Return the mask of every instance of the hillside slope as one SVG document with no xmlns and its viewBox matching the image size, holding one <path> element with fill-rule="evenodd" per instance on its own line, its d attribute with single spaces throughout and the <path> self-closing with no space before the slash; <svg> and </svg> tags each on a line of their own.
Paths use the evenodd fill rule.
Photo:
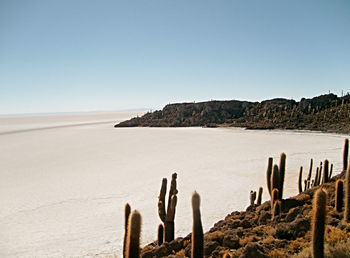
<svg viewBox="0 0 350 258">
<path fill-rule="evenodd" d="M 230 127 L 245 127 L 249 129 L 290 129 L 311 130 L 342 133 L 350 133 L 350 95 L 339 97 L 333 94 L 329 94 L 307 99 L 303 98 L 299 102 L 280 98 L 262 101 L 263 102 L 253 102 L 233 100 L 227 101 L 214 101 L 195 103 L 189 103 L 171 104 L 167 105 L 161 110 L 148 113 L 140 117 L 133 118 L 115 125 L 115 127 L 187 127 L 192 126 L 215 127 L 221 126 Z"/>
</svg>

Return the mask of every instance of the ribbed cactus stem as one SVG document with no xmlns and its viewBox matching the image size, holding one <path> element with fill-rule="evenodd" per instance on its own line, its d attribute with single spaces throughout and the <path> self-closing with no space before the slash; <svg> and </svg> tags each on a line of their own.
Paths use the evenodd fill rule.
<svg viewBox="0 0 350 258">
<path fill-rule="evenodd" d="M 299 193 L 303 192 L 302 191 L 302 176 L 303 168 L 301 165 L 299 173 L 298 186 Z"/>
<path fill-rule="evenodd" d="M 327 183 L 328 182 L 329 172 L 329 162 L 330 161 L 326 160 L 324 162 L 324 168 L 323 179 L 323 183 Z"/>
<path fill-rule="evenodd" d="M 126 255 L 125 252 L 127 239 L 128 227 L 129 218 L 131 210 L 131 208 L 129 204 L 127 202 L 124 208 L 124 212 L 125 218 L 124 216 L 125 226 L 124 240 L 123 245 L 123 257 L 127 256 Z"/>
<path fill-rule="evenodd" d="M 317 186 L 318 184 L 319 173 L 319 169 L 317 166 L 315 178 L 315 182 L 314 185 Z"/>
<path fill-rule="evenodd" d="M 312 254 L 314 258 L 323 258 L 324 256 L 324 240 L 325 224 L 326 214 L 327 196 L 326 192 L 322 189 L 318 189 L 315 194 L 315 196 L 313 202 L 313 209 L 312 232 Z"/>
<path fill-rule="evenodd" d="M 344 184 L 343 180 L 339 179 L 336 182 L 336 196 L 335 201 L 336 211 L 338 212 L 342 212 L 343 206 L 343 200 L 344 196 L 343 191 L 343 184 Z"/>
<path fill-rule="evenodd" d="M 167 187 L 167 179 L 165 178 L 163 178 L 159 197 L 158 198 L 158 213 L 160 218 L 164 223 L 166 215 L 165 206 L 165 199 Z"/>
<path fill-rule="evenodd" d="M 276 188 L 275 187 L 272 191 L 271 202 L 271 209 L 273 209 L 274 205 L 274 204 L 278 199 L 279 201 L 279 190 Z"/>
<path fill-rule="evenodd" d="M 175 215 L 177 200 L 177 196 L 175 195 L 173 195 L 170 201 L 170 203 L 166 217 L 164 224 L 165 238 L 165 242 L 170 242 L 175 239 L 173 238 L 175 237 L 174 220 Z"/>
<path fill-rule="evenodd" d="M 346 172 L 345 187 L 345 205 L 344 218 L 347 223 L 349 223 L 350 221 L 350 166 L 349 166 Z"/>
<path fill-rule="evenodd" d="M 323 174 L 322 173 L 323 167 L 322 162 L 320 162 L 319 175 L 318 185 L 323 184 L 323 181 L 321 181 L 321 177 L 323 180 Z"/>
<path fill-rule="evenodd" d="M 254 191 L 250 191 L 250 205 L 253 206 L 254 206 L 256 198 L 256 192 Z"/>
<path fill-rule="evenodd" d="M 272 173 L 273 159 L 272 157 L 269 157 L 268 161 L 267 172 L 266 174 L 267 178 L 267 185 L 268 191 L 271 197 L 271 190 L 272 192 L 271 185 L 271 177 Z"/>
<path fill-rule="evenodd" d="M 313 159 L 311 159 L 310 162 L 310 166 L 308 175 L 307 179 L 310 180 L 312 176 L 313 161 Z"/>
<path fill-rule="evenodd" d="M 259 189 L 257 201 L 257 205 L 261 205 L 262 199 L 263 189 L 261 186 Z"/>
<path fill-rule="evenodd" d="M 273 167 L 273 171 L 271 177 L 271 196 L 272 194 L 272 190 L 275 188 L 279 189 L 280 180 L 279 177 L 279 170 L 277 165 L 274 165 Z"/>
<path fill-rule="evenodd" d="M 192 202 L 193 220 L 192 237 L 191 242 L 192 240 L 191 251 L 191 257 L 194 258 L 202 258 L 203 256 L 204 245 L 203 232 L 200 210 L 200 197 L 199 195 L 196 191 L 192 196 Z"/>
<path fill-rule="evenodd" d="M 163 244 L 164 236 L 164 228 L 162 224 L 159 224 L 158 229 L 157 235 L 158 239 L 158 244 L 159 246 Z"/>
<path fill-rule="evenodd" d="M 140 243 L 141 223 L 141 215 L 138 211 L 134 210 L 130 215 L 128 225 L 129 223 L 128 230 L 127 238 L 126 253 L 126 258 L 136 258 L 140 257 Z"/>
<path fill-rule="evenodd" d="M 284 153 L 282 153 L 280 157 L 279 172 L 279 191 L 281 201 L 283 197 L 283 192 L 284 182 L 286 166 L 286 154 Z"/>
<path fill-rule="evenodd" d="M 272 210 L 273 217 L 274 219 L 277 215 L 278 217 L 281 213 L 281 208 L 282 204 L 280 200 L 276 200 L 273 206 L 273 212 Z"/>
<path fill-rule="evenodd" d="M 333 169 L 333 164 L 331 164 L 330 169 L 328 180 L 329 182 L 331 180 Z"/>
<path fill-rule="evenodd" d="M 168 203 L 167 214 L 170 210 L 171 208 L 171 202 L 172 196 L 177 194 L 178 192 L 176 186 L 177 188 L 177 183 L 176 181 L 177 177 L 177 173 L 173 173 L 172 176 L 172 177 L 169 193 L 168 199 Z"/>
<path fill-rule="evenodd" d="M 349 141 L 350 140 L 346 139 L 345 140 L 343 155 L 343 171 L 346 171 L 348 167 L 348 161 L 349 145 Z"/>
</svg>

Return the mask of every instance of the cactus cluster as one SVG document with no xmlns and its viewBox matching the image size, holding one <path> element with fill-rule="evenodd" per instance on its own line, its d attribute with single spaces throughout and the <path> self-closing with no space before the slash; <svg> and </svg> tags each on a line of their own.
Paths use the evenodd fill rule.
<svg viewBox="0 0 350 258">
<path fill-rule="evenodd" d="M 309 172 L 307 178 L 303 181 L 302 173 L 303 171 L 303 167 L 300 167 L 298 182 L 298 187 L 299 193 L 300 193 L 309 189 L 314 186 L 318 186 L 324 183 L 326 183 L 330 181 L 332 175 L 333 169 L 333 165 L 332 163 L 329 167 L 329 161 L 325 159 L 324 163 L 320 161 L 320 166 L 316 168 L 316 171 L 314 179 L 312 179 L 313 159 L 310 160 L 310 165 Z M 304 181 L 304 187 L 303 189 L 302 185 Z"/>
<path fill-rule="evenodd" d="M 175 172 L 172 176 L 167 205 L 166 207 L 165 200 L 167 189 L 167 179 L 163 178 L 159 197 L 158 198 L 158 213 L 160 218 L 164 224 L 160 224 L 158 228 L 158 245 L 174 240 L 174 220 L 177 201 L 177 175 Z M 313 211 L 312 222 L 312 257 L 324 257 L 324 252 L 325 224 L 327 212 L 327 192 L 321 187 L 315 192 L 312 207 Z M 286 155 L 282 152 L 279 165 L 273 164 L 273 158 L 268 158 L 267 179 L 267 185 L 271 198 L 271 205 L 272 219 L 278 219 L 282 211 L 282 205 L 283 189 L 286 166 Z M 123 251 L 123 257 L 132 258 L 136 258 L 140 257 L 141 214 L 136 210 L 132 212 L 128 202 L 125 206 L 125 229 Z M 341 213 L 344 206 L 344 221 L 350 223 L 350 168 L 348 165 L 348 138 L 345 141 L 343 160 L 343 166 L 346 176 L 345 182 L 339 178 L 336 182 L 335 203 L 335 208 L 337 212 Z M 191 240 L 191 258 L 200 258 L 204 257 L 204 239 L 200 208 L 200 195 L 195 191 L 192 196 L 192 202 L 193 222 Z M 312 179 L 312 173 L 313 161 L 311 158 L 309 172 L 304 182 L 304 191 L 314 186 L 329 182 L 332 175 L 333 167 L 327 159 L 317 167 L 314 179 Z M 261 205 L 263 189 L 261 186 L 258 192 L 250 191 L 250 203 L 253 208 L 255 204 L 255 200 L 257 200 L 257 205 Z M 303 167 L 300 167 L 298 183 L 299 192 L 303 192 Z M 227 251 L 223 257 L 231 257 Z M 344 196 L 344 186 L 345 188 L 345 199 Z"/>
<path fill-rule="evenodd" d="M 271 209 L 273 209 L 275 201 L 280 200 L 282 200 L 283 196 L 283 188 L 285 175 L 286 163 L 286 154 L 282 153 L 280 157 L 280 161 L 279 166 L 275 164 L 274 166 L 273 164 L 273 160 L 271 157 L 268 159 L 267 176 L 267 187 L 271 197 Z"/>
<path fill-rule="evenodd" d="M 253 207 L 256 205 L 261 205 L 262 200 L 263 188 L 261 187 L 259 187 L 258 194 L 258 198 L 257 196 L 257 192 L 255 191 L 250 191 L 250 206 Z M 257 200 L 256 204 L 255 205 L 255 200 Z"/>
<path fill-rule="evenodd" d="M 250 191 L 250 205 L 253 206 L 255 205 L 256 196 L 256 192 L 254 191 Z"/>
<path fill-rule="evenodd" d="M 172 178 L 169 193 L 167 210 L 165 201 L 167 186 L 167 179 L 163 178 L 159 197 L 158 198 L 158 213 L 160 218 L 164 224 L 164 241 L 166 242 L 170 242 L 174 240 L 175 234 L 175 229 L 174 222 L 177 200 L 177 192 L 178 194 L 176 179 L 177 179 L 177 175 L 176 173 L 172 174 Z"/>
</svg>

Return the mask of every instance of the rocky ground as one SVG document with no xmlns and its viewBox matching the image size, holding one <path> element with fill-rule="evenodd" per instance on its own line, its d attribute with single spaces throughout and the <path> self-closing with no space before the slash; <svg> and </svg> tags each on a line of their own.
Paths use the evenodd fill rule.
<svg viewBox="0 0 350 258">
<path fill-rule="evenodd" d="M 222 220 L 216 223 L 204 236 L 204 251 L 206 257 L 222 257 L 226 254 L 230 257 L 311 257 L 310 243 L 311 238 L 312 199 L 315 192 L 319 187 L 323 187 L 328 193 L 327 222 L 326 231 L 325 235 L 326 243 L 325 247 L 326 257 L 350 257 L 350 224 L 343 223 L 343 212 L 339 213 L 335 211 L 335 181 L 340 178 L 344 178 L 344 172 L 332 178 L 331 181 L 320 186 L 313 187 L 294 197 L 282 201 L 282 210 L 280 215 L 276 216 L 272 216 L 270 202 L 268 201 L 258 206 L 249 206 L 246 211 L 235 211 L 228 215 Z M 191 233 L 189 235 L 183 238 L 180 237 L 169 243 L 165 243 L 160 246 L 155 242 L 145 246 L 142 250 L 142 257 L 191 257 Z"/>
<path fill-rule="evenodd" d="M 340 98 L 333 94 L 328 94 L 308 99 L 303 98 L 299 102 L 281 98 L 268 100 L 260 102 L 236 101 L 213 101 L 197 103 L 192 103 L 170 104 L 166 106 L 162 110 L 148 113 L 141 117 L 133 118 L 115 125 L 115 127 L 134 127 L 138 126 L 149 127 L 185 127 L 192 126 L 215 127 L 221 126 L 230 127 L 245 127 L 249 129 L 290 129 L 311 130 L 350 134 L 350 94 Z"/>
</svg>

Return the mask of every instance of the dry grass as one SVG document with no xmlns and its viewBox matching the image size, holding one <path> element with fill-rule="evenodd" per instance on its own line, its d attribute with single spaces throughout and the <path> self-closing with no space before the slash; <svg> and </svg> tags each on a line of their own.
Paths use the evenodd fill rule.
<svg viewBox="0 0 350 258">
<path fill-rule="evenodd" d="M 309 246 L 311 244 L 308 242 L 306 242 L 304 238 L 298 238 L 295 240 L 291 241 L 291 243 L 287 246 L 287 250 L 291 252 L 291 253 L 295 253 L 299 252 L 303 249 Z"/>
<path fill-rule="evenodd" d="M 251 242 L 255 242 L 256 240 L 256 238 L 253 234 L 252 236 L 244 237 L 246 238 L 239 239 L 239 242 L 240 246 L 244 246 L 248 243 Z"/>
<path fill-rule="evenodd" d="M 269 257 L 272 258 L 285 258 L 286 256 L 286 255 L 283 251 L 279 249 L 274 249 L 276 250 L 272 250 L 269 254 Z"/>
<path fill-rule="evenodd" d="M 331 245 L 334 245 L 340 242 L 345 241 L 350 237 L 350 233 L 347 233 L 347 232 L 335 227 L 327 225 L 329 226 L 326 227 L 325 236 L 326 242 Z"/>
<path fill-rule="evenodd" d="M 222 241 L 224 237 L 224 233 L 220 231 L 214 231 L 216 232 L 211 232 L 204 235 L 204 239 L 206 240 L 215 241 L 221 242 Z"/>
<path fill-rule="evenodd" d="M 268 244 L 270 244 L 276 241 L 276 240 L 273 236 L 269 236 L 262 241 L 262 242 Z"/>
<path fill-rule="evenodd" d="M 311 199 L 310 195 L 305 193 L 302 193 L 297 196 L 293 198 L 296 199 L 296 200 L 306 202 L 310 200 Z"/>
</svg>

